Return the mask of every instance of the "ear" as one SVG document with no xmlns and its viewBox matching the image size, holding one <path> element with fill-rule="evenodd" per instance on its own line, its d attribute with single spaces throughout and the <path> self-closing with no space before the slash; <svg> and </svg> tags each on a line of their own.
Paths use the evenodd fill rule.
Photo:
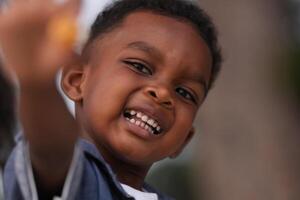
<svg viewBox="0 0 300 200">
<path fill-rule="evenodd" d="M 72 100 L 75 102 L 77 101 L 81 101 L 82 100 L 83 92 L 83 86 L 86 74 L 86 72 L 85 68 L 79 65 L 80 66 L 68 66 L 63 69 L 62 74 L 61 87 L 65 94 L 66 95 Z"/>
<path fill-rule="evenodd" d="M 195 132 L 195 128 L 193 127 L 192 127 L 188 134 L 188 135 L 183 143 L 176 152 L 174 152 L 171 156 L 170 154 L 169 158 L 174 159 L 181 153 L 186 146 L 191 140 L 193 137 Z"/>
</svg>

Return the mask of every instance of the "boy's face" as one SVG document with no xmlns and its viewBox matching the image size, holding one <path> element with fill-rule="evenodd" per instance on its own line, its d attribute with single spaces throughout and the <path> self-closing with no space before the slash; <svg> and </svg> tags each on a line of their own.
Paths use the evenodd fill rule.
<svg viewBox="0 0 300 200">
<path fill-rule="evenodd" d="M 88 65 L 83 68 L 78 91 L 80 97 L 77 101 L 77 107 L 84 130 L 100 149 L 113 155 L 136 164 L 149 165 L 166 157 L 176 155 L 186 145 L 193 134 L 192 124 L 198 109 L 205 97 L 205 89 L 209 82 L 212 60 L 208 46 L 191 25 L 185 22 L 176 20 L 172 18 L 155 14 L 150 12 L 135 12 L 126 17 L 122 25 L 94 42 L 94 46 L 91 52 Z M 78 86 L 76 79 L 74 85 Z"/>
</svg>

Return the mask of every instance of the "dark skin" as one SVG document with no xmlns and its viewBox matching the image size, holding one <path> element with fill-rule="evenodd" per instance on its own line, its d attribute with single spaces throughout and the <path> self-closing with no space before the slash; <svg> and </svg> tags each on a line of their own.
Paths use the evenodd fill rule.
<svg viewBox="0 0 300 200">
<path fill-rule="evenodd" d="M 122 25 L 95 42 L 88 62 L 83 66 L 65 69 L 62 85 L 66 94 L 76 103 L 76 114 L 82 129 L 81 134 L 95 144 L 105 159 L 111 166 L 121 182 L 141 190 L 147 172 L 153 163 L 167 157 L 176 157 L 190 140 L 195 132 L 192 125 L 198 109 L 204 100 L 209 79 L 212 61 L 209 49 L 204 41 L 190 24 L 171 18 L 144 11 L 130 14 Z M 150 115 L 157 120 L 163 130 L 162 134 L 154 135 L 137 126 L 131 124 L 124 116 L 124 112 L 130 108 Z"/>
<path fill-rule="evenodd" d="M 16 72 L 21 86 L 21 117 L 25 135 L 30 145 L 30 154 L 37 181 L 46 193 L 50 196 L 62 186 L 71 160 L 75 141 L 78 137 L 77 133 L 95 144 L 105 159 L 111 166 L 120 181 L 133 187 L 141 189 L 145 176 L 153 163 L 167 157 L 176 157 L 188 143 L 195 133 L 192 124 L 198 110 L 204 100 L 209 79 L 212 60 L 209 49 L 194 27 L 186 22 L 148 12 L 138 12 L 130 14 L 121 26 L 106 34 L 100 39 L 95 42 L 88 61 L 83 65 L 79 58 L 74 59 L 72 48 L 66 48 L 58 43 L 51 41 L 44 29 L 57 11 L 56 6 L 51 4 L 52 1 L 32 0 L 31 3 L 19 1 L 7 12 L 0 16 L 0 38 L 5 56 L 6 66 Z M 145 129 L 130 123 L 124 116 L 124 112 L 129 109 L 144 113 L 157 121 L 162 130 L 159 135 L 154 135 Z M 76 104 L 76 119 L 81 128 L 79 132 L 74 121 L 64 105 L 63 101 L 56 90 L 54 79 L 59 66 L 65 66 L 63 74 L 62 86 L 65 92 Z M 70 5 L 57 9 L 61 12 L 66 12 L 76 16 L 78 1 L 70 0 Z M 18 32 L 22 32 L 22 37 L 19 37 Z"/>
<path fill-rule="evenodd" d="M 19 113 L 23 128 L 24 134 L 30 145 L 30 155 L 37 181 L 40 187 L 49 192 L 50 196 L 62 186 L 72 157 L 74 145 L 78 135 L 78 129 L 74 120 L 65 107 L 63 100 L 60 96 L 56 89 L 55 80 L 55 75 L 60 66 L 66 65 L 77 60 L 71 45 L 67 46 L 60 41 L 54 39 L 49 33 L 49 23 L 58 16 L 67 16 L 71 21 L 76 19 L 80 2 L 79 0 L 67 0 L 65 4 L 59 6 L 50 0 L 33 0 L 25 1 L 10 1 L 9 7 L 4 12 L 0 12 L 0 37 L 1 49 L 3 53 L 3 66 L 11 79 L 13 77 L 18 79 L 20 91 L 20 109 Z"/>
</svg>

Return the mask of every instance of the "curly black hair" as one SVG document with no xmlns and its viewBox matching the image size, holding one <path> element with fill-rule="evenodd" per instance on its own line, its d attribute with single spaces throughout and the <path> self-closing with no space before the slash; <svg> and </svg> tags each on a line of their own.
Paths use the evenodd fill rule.
<svg viewBox="0 0 300 200">
<path fill-rule="evenodd" d="M 128 15 L 134 12 L 143 10 L 148 11 L 173 18 L 181 21 L 185 21 L 193 25 L 207 44 L 210 49 L 213 61 L 211 72 L 211 77 L 209 82 L 208 89 L 211 88 L 220 70 L 221 66 L 222 58 L 220 49 L 218 44 L 217 33 L 216 29 L 210 18 L 199 6 L 194 3 L 190 1 L 184 0 L 118 0 L 113 3 L 104 9 L 104 11 L 99 14 L 96 19 L 92 26 L 88 41 L 84 49 L 88 49 L 88 46 L 97 38 L 102 35 L 111 31 L 120 25 Z"/>
</svg>

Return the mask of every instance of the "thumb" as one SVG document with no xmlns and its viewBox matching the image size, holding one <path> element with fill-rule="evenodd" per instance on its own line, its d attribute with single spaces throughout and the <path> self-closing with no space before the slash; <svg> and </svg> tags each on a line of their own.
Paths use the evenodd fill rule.
<svg viewBox="0 0 300 200">
<path fill-rule="evenodd" d="M 60 13 L 61 12 L 65 14 L 74 16 L 74 17 L 78 15 L 81 7 L 82 1 L 83 0 L 67 0 L 61 5 L 60 9 Z"/>
<path fill-rule="evenodd" d="M 80 62 L 80 56 L 71 48 L 67 48 L 62 44 L 56 42 L 52 42 L 50 41 L 46 43 L 45 43 L 41 49 L 42 54 L 40 55 L 38 63 L 39 63 L 39 66 L 45 70 L 53 71 L 57 71 L 60 67 Z"/>
</svg>

